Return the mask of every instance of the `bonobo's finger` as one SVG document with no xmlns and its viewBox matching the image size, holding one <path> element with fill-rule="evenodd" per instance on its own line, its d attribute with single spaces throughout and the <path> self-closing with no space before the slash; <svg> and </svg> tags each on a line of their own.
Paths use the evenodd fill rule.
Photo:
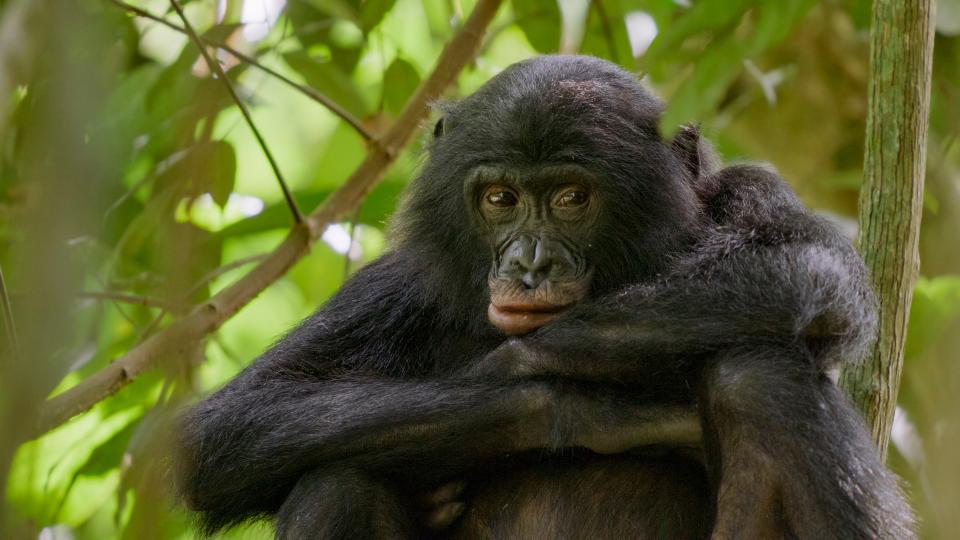
<svg viewBox="0 0 960 540">
<path fill-rule="evenodd" d="M 434 490 L 422 494 L 418 497 L 418 501 L 422 508 L 430 509 L 438 507 L 446 503 L 455 502 L 466 486 L 466 482 L 462 480 L 457 480 L 445 484 Z"/>
<path fill-rule="evenodd" d="M 465 503 L 461 502 L 452 502 L 441 505 L 427 514 L 424 525 L 428 528 L 435 531 L 440 531 L 449 527 L 462 514 L 466 507 Z"/>
</svg>

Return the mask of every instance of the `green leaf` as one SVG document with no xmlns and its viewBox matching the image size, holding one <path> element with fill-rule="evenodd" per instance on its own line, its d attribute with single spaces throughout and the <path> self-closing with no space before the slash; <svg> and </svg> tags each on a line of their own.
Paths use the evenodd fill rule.
<svg viewBox="0 0 960 540">
<path fill-rule="evenodd" d="M 233 190 L 236 174 L 236 154 L 230 142 L 219 141 L 201 141 L 188 148 L 182 156 L 166 170 L 157 181 L 158 186 L 174 185 L 179 187 L 178 192 L 181 196 L 195 197 L 208 192 L 222 209 Z"/>
<path fill-rule="evenodd" d="M 672 97 L 660 121 L 661 131 L 665 137 L 671 136 L 681 124 L 701 118 L 714 109 L 721 99 L 729 86 L 741 71 L 741 63 L 743 56 L 742 46 L 732 35 L 719 43 L 714 44 L 706 50 L 688 78 L 683 81 Z"/>
<path fill-rule="evenodd" d="M 356 21 L 360 20 L 355 0 L 306 0 L 287 3 L 288 7 L 299 4 L 310 5 L 319 11 L 333 17 Z"/>
<path fill-rule="evenodd" d="M 303 77 L 307 84 L 324 94 L 356 116 L 361 117 L 367 116 L 369 111 L 360 91 L 354 84 L 350 77 L 336 65 L 330 62 L 324 62 L 314 58 L 301 51 L 285 53 L 282 58 Z"/>
<path fill-rule="evenodd" d="M 513 8 L 517 23 L 531 45 L 538 51 L 544 53 L 556 52 L 560 45 L 562 22 L 559 6 L 555 0 L 513 0 Z"/>
<path fill-rule="evenodd" d="M 645 63 L 656 64 L 664 58 L 675 54 L 676 50 L 689 38 L 705 32 L 719 32 L 724 33 L 739 22 L 746 11 L 755 5 L 758 0 L 701 0 L 694 3 L 692 7 L 684 12 L 668 25 L 661 25 L 657 36 L 644 56 Z"/>
<path fill-rule="evenodd" d="M 138 426 L 138 422 L 134 421 L 116 433 L 108 440 L 96 447 L 87 460 L 76 472 L 75 476 L 99 476 L 108 472 L 119 465 L 126 450 L 131 437 Z"/>
<path fill-rule="evenodd" d="M 657 41 L 661 40 L 659 50 L 666 53 L 665 47 L 675 48 L 692 35 L 716 28 L 725 29 L 721 37 L 715 37 L 698 58 L 689 77 L 680 84 L 661 120 L 661 130 L 665 135 L 671 135 L 680 124 L 693 120 L 698 120 L 715 109 L 731 84 L 741 72 L 743 60 L 759 54 L 785 39 L 793 28 L 806 14 L 815 2 L 811 0 L 750 0 L 737 0 L 729 2 L 708 0 L 697 4 Z M 730 31 L 747 10 L 756 6 L 752 32 L 743 40 L 734 32 Z"/>
<path fill-rule="evenodd" d="M 395 0 L 364 0 L 360 10 L 360 25 L 364 32 L 368 33 L 380 23 L 386 14 L 395 4 Z"/>
<path fill-rule="evenodd" d="M 784 40 L 788 36 L 794 25 L 802 19 L 816 2 L 812 0 L 765 0 L 763 4 L 758 8 L 755 26 L 748 40 L 746 56 L 753 56 Z"/>
<path fill-rule="evenodd" d="M 395 115 L 399 113 L 420 84 L 420 77 L 413 65 L 399 57 L 390 64 L 384 75 L 383 86 L 383 101 L 386 111 Z"/>
<path fill-rule="evenodd" d="M 226 227 L 215 234 L 214 239 L 221 239 L 260 233 L 272 230 L 289 228 L 290 220 L 289 209 L 284 202 L 278 202 L 267 207 L 257 215 L 243 220 Z M 357 222 L 382 227 L 394 210 L 401 193 L 406 185 L 396 182 L 384 182 L 377 185 L 364 201 Z M 297 194 L 297 199 L 303 208 L 314 208 L 323 202 L 333 191 L 327 189 Z"/>
<path fill-rule="evenodd" d="M 244 25 L 239 22 L 234 23 L 223 23 L 214 25 L 202 33 L 203 37 L 219 42 L 227 42 L 231 35 L 235 33 L 237 30 L 242 29 Z"/>
<path fill-rule="evenodd" d="M 212 141 L 204 146 L 208 146 L 207 164 L 209 177 L 209 191 L 214 201 L 221 209 L 225 206 L 230 195 L 233 191 L 236 177 L 236 154 L 232 145 L 224 141 Z"/>
<path fill-rule="evenodd" d="M 619 0 L 606 0 L 602 2 L 592 1 L 587 15 L 585 19 L 584 38 L 581 47 L 581 53 L 607 58 L 632 71 L 636 67 L 626 25 L 626 11 L 623 3 Z"/>
<path fill-rule="evenodd" d="M 287 4 L 287 16 L 293 28 L 293 34 L 302 45 L 302 49 L 309 50 L 313 47 L 320 46 L 327 48 L 333 62 L 345 73 L 352 73 L 362 53 L 363 34 L 358 25 L 358 16 L 349 7 L 327 6 L 319 8 L 307 2 L 292 2 Z M 355 41 L 351 29 L 360 35 L 360 39 Z"/>
</svg>

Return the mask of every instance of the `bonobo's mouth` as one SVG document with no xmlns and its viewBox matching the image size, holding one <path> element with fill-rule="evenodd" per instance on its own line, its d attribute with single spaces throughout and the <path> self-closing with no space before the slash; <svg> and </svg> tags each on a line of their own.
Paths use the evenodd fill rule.
<svg viewBox="0 0 960 540">
<path fill-rule="evenodd" d="M 523 335 L 543 326 L 554 319 L 571 304 L 559 305 L 544 303 L 518 302 L 498 304 L 491 302 L 488 308 L 488 318 L 491 323 L 508 335 Z"/>
</svg>

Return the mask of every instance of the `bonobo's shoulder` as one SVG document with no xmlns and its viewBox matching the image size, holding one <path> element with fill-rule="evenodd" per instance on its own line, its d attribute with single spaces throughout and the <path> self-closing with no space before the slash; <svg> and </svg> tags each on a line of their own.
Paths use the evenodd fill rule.
<svg viewBox="0 0 960 540">
<path fill-rule="evenodd" d="M 415 303 L 419 297 L 411 284 L 416 283 L 415 277 L 417 270 L 401 252 L 388 251 L 377 259 L 362 267 L 349 277 L 326 305 L 324 311 L 342 310 L 380 313 L 387 309 L 399 309 Z"/>
<path fill-rule="evenodd" d="M 786 181 L 770 166 L 750 164 L 736 164 L 724 168 L 710 175 L 697 180 L 696 190 L 713 225 L 726 235 L 737 231 L 745 245 L 796 243 L 812 243 L 847 250 L 849 242 L 830 221 L 815 215 L 806 208 Z"/>
<path fill-rule="evenodd" d="M 718 225 L 751 226 L 761 223 L 777 222 L 807 213 L 792 189 L 782 177 L 770 166 L 753 164 L 737 164 L 725 167 L 709 175 L 699 178 L 694 188 L 710 216 Z"/>
<path fill-rule="evenodd" d="M 789 206 L 801 206 L 800 202 L 789 185 L 772 166 L 764 164 L 745 164 L 728 165 L 711 174 L 698 179 L 696 189 L 702 201 L 711 204 L 721 205 L 735 199 L 753 199 L 767 203 Z"/>
</svg>

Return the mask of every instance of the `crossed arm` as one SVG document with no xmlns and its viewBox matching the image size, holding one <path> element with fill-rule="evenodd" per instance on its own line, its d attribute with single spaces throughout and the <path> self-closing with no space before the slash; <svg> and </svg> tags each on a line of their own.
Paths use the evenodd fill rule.
<svg viewBox="0 0 960 540">
<path fill-rule="evenodd" d="M 302 474 L 324 466 L 362 470 L 374 475 L 404 476 L 423 484 L 448 480 L 484 459 L 530 449 L 581 446 L 605 452 L 652 442 L 696 443 L 700 436 L 695 414 L 689 404 L 651 404 L 644 397 L 627 391 L 613 391 L 601 385 L 557 379 L 487 380 L 405 374 L 420 371 L 410 364 L 412 355 L 403 345 L 420 348 L 431 345 L 430 315 L 404 301 L 408 296 L 381 285 L 399 282 L 387 273 L 397 271 L 388 259 L 360 271 L 335 300 L 275 346 L 231 382 L 188 412 L 182 419 L 178 461 L 179 486 L 187 505 L 200 512 L 208 531 L 255 516 L 275 512 Z M 390 328 L 370 327 L 383 320 L 403 322 Z M 381 291 L 380 297 L 371 297 L 370 291 Z"/>
<path fill-rule="evenodd" d="M 536 448 L 583 446 L 599 452 L 616 452 L 655 442 L 697 443 L 705 416 L 711 431 L 738 421 L 705 409 L 704 402 L 725 404 L 724 411 L 737 407 L 725 395 L 697 396 L 693 390 L 705 366 L 717 358 L 732 358 L 729 365 L 742 365 L 758 351 L 770 351 L 771 361 L 739 378 L 796 390 L 795 406 L 817 399 L 817 373 L 834 359 L 857 349 L 869 338 L 872 306 L 859 263 L 847 243 L 788 198 L 735 199 L 719 184 L 717 197 L 724 198 L 715 229 L 660 282 L 642 285 L 582 305 L 531 336 L 507 341 L 473 365 L 463 377 L 412 377 L 378 368 L 403 365 L 409 352 L 402 344 L 429 344 L 433 330 L 421 310 L 395 288 L 403 281 L 389 256 L 359 273 L 334 301 L 221 390 L 185 416 L 180 473 L 185 499 L 214 526 L 229 524 L 257 514 L 274 512 L 302 474 L 325 465 L 443 480 L 486 458 Z M 828 457 L 837 450 L 816 444 L 830 434 L 826 426 L 810 440 L 810 450 Z M 397 321 L 394 328 L 370 328 L 370 321 Z M 780 426 L 781 444 L 790 445 L 790 426 Z M 730 209 L 774 200 L 778 207 Z M 707 378 L 730 386 L 726 371 Z M 874 473 L 853 481 L 870 489 Z M 372 334 L 388 345 L 364 347 Z M 797 384 L 783 386 L 781 379 L 799 376 Z M 768 178 L 758 178 L 761 188 L 771 189 Z M 842 468 L 844 457 L 837 455 L 832 464 Z M 699 414 L 690 405 L 696 399 L 702 403 Z M 787 375 L 769 374 L 770 365 Z"/>
<path fill-rule="evenodd" d="M 184 419 L 181 483 L 187 503 L 219 526 L 276 510 L 301 474 L 320 466 L 329 465 L 397 476 L 398 471 L 419 482 L 446 481 L 482 459 L 530 449 L 572 446 L 594 447 L 599 451 L 614 451 L 625 444 L 610 434 L 629 431 L 635 441 L 693 443 L 700 438 L 692 410 L 682 406 L 650 406 L 625 394 L 612 394 L 590 386 L 531 380 L 508 383 L 344 377 L 312 382 L 277 379 L 272 363 L 264 359 L 190 412 Z"/>
</svg>

